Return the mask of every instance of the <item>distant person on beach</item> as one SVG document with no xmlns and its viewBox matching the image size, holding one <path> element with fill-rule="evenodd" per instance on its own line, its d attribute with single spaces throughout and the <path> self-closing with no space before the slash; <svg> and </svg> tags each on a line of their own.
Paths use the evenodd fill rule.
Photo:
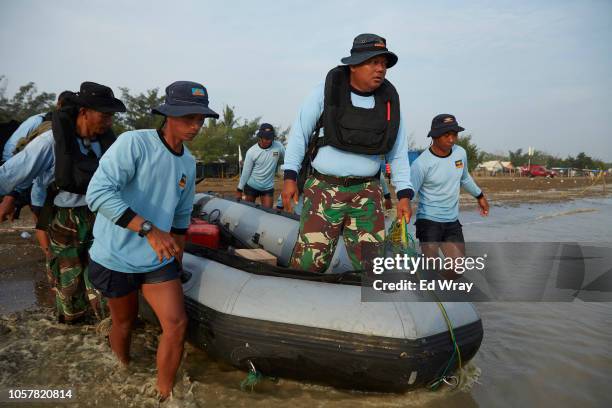
<svg viewBox="0 0 612 408">
<path fill-rule="evenodd" d="M 272 125 L 264 122 L 260 127 L 257 133 L 258 141 L 247 151 L 241 176 L 237 187 L 236 196 L 240 200 L 244 194 L 246 201 L 255 202 L 256 198 L 260 196 L 262 206 L 268 208 L 272 208 L 273 204 L 275 175 L 279 164 L 283 160 L 285 152 L 284 146 L 279 142 L 275 140 L 275 131 Z"/>
<path fill-rule="evenodd" d="M 92 242 L 92 229 L 95 216 L 86 206 L 85 192 L 101 156 L 116 139 L 111 129 L 114 112 L 125 112 L 126 108 L 120 100 L 115 98 L 111 88 L 92 82 L 83 82 L 78 93 L 68 96 L 65 106 L 52 113 L 51 129 L 34 138 L 23 150 L 12 157 L 0 168 L 0 194 L 7 194 L 13 190 L 23 191 L 34 183 L 46 191 L 43 207 L 38 218 L 37 229 L 47 230 L 51 241 L 50 246 L 51 257 L 47 268 L 49 279 L 56 295 L 56 305 L 59 322 L 74 323 L 86 316 L 90 305 L 98 320 L 104 316 L 102 296 L 90 285 L 88 275 L 88 259 L 87 252 Z"/>
<path fill-rule="evenodd" d="M 185 237 L 190 221 L 195 191 L 196 162 L 184 143 L 194 140 L 207 118 L 219 118 L 218 114 L 210 109 L 207 89 L 197 82 L 177 81 L 166 87 L 165 103 L 151 111 L 165 117 L 160 129 L 125 131 L 102 159 L 87 191 L 87 202 L 91 210 L 99 213 L 94 228 L 94 242 L 90 251 L 90 277 L 92 282 L 108 299 L 112 322 L 109 340 L 112 350 L 122 363 L 128 364 L 130 360 L 130 342 L 132 329 L 138 313 L 138 293 L 139 289 L 159 320 L 162 330 L 157 353 L 157 389 L 162 400 L 170 395 L 183 352 L 185 331 L 187 326 L 180 275 Z"/>
<path fill-rule="evenodd" d="M 460 186 L 477 199 L 481 215 L 486 217 L 489 213 L 489 205 L 482 191 L 476 184 L 469 173 L 466 151 L 460 146 L 456 145 L 458 133 L 464 130 L 453 115 L 441 114 L 434 117 L 428 137 L 432 138 L 431 146 L 417 157 L 411 166 L 412 184 L 419 199 L 416 217 L 416 236 L 419 240 L 422 253 L 427 257 L 439 257 L 440 248 L 444 256 L 456 258 L 465 256 L 465 246 L 461 223 L 458 221 Z M 459 277 L 452 271 L 446 271 L 444 276 L 452 278 Z"/>
<path fill-rule="evenodd" d="M 368 270 L 373 259 L 381 255 L 385 234 L 383 194 L 380 184 L 381 158 L 390 163 L 392 170 L 392 181 L 397 193 L 397 219 L 411 219 L 410 199 L 413 195 L 408 158 L 408 144 L 400 109 L 400 98 L 395 88 L 385 77 L 388 69 L 396 64 L 398 57 L 387 49 L 386 39 L 374 34 L 361 34 L 354 38 L 349 56 L 342 59 L 343 64 L 329 71 L 323 84 L 316 87 L 305 100 L 291 129 L 284 165 L 283 206 L 286 211 L 291 211 L 302 189 L 297 180 L 305 180 L 303 186 L 303 202 L 298 239 L 291 258 L 291 267 L 316 272 L 323 272 L 328 268 L 339 237 L 343 235 L 352 265 L 357 270 Z M 313 170 L 312 175 L 307 170 L 310 165 Z"/>
</svg>

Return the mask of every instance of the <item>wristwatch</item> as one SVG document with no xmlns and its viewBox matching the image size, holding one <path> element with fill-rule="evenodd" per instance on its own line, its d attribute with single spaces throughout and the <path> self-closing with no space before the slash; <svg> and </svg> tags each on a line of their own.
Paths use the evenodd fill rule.
<svg viewBox="0 0 612 408">
<path fill-rule="evenodd" d="M 150 221 L 146 220 L 141 224 L 138 234 L 140 237 L 144 237 L 153 229 L 153 225 Z"/>
</svg>

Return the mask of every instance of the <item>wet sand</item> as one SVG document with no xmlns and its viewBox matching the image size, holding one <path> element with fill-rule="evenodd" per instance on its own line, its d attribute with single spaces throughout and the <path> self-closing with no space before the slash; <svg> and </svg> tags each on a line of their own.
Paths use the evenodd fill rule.
<svg viewBox="0 0 612 408">
<path fill-rule="evenodd" d="M 543 202 L 558 202 L 586 197 L 595 197 L 604 196 L 612 192 L 612 176 L 608 176 L 605 180 L 605 188 L 602 179 L 597 180 L 595 184 L 593 179 L 586 177 L 564 178 L 549 178 L 537 177 L 535 178 L 502 176 L 504 177 L 474 177 L 475 181 L 482 189 L 492 205 L 514 205 L 522 203 Z M 210 191 L 220 194 L 234 196 L 238 178 L 230 179 L 206 179 L 197 186 L 197 192 L 206 192 Z M 468 194 L 462 192 L 460 202 L 462 206 L 470 206 L 474 205 L 474 199 Z M 280 194 L 282 187 L 282 181 L 278 178 L 275 183 L 275 194 Z M 393 193 L 393 186 L 389 187 Z"/>
</svg>

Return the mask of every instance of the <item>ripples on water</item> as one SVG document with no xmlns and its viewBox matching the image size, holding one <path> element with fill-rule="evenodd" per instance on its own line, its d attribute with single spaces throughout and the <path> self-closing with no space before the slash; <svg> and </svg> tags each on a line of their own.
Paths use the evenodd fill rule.
<svg viewBox="0 0 612 408">
<path fill-rule="evenodd" d="M 8 314 L 0 318 L 0 385 L 13 388 L 38 386 L 46 388 L 73 388 L 80 402 L 102 406 L 129 406 L 138 407 L 155 406 L 155 354 L 159 331 L 156 326 L 140 324 L 133 335 L 132 357 L 133 361 L 128 369 L 121 366 L 111 353 L 104 336 L 92 325 L 70 326 L 57 324 L 50 309 L 39 309 Z M 448 395 L 467 391 L 477 380 L 481 370 L 469 364 L 464 370 L 461 391 L 451 391 L 446 387 L 435 393 L 423 390 L 400 395 L 365 393 L 337 390 L 326 386 L 314 385 L 281 379 L 277 382 L 266 380 L 256 386 L 254 392 L 244 392 L 240 390 L 240 383 L 246 376 L 244 372 L 210 360 L 203 351 L 187 345 L 183 363 L 177 377 L 173 399 L 163 406 L 199 407 L 204 405 L 213 406 L 256 406 L 266 407 L 271 405 L 303 407 L 324 406 L 332 403 L 336 406 L 390 406 L 425 405 L 443 401 Z"/>
</svg>

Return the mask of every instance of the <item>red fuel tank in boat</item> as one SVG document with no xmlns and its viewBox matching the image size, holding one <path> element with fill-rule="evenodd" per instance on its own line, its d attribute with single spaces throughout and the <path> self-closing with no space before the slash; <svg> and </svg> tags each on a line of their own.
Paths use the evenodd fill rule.
<svg viewBox="0 0 612 408">
<path fill-rule="evenodd" d="M 219 249 L 220 243 L 220 232 L 219 227 L 202 220 L 194 219 L 193 220 L 187 231 L 186 241 L 192 243 L 204 246 L 213 249 Z"/>
</svg>

